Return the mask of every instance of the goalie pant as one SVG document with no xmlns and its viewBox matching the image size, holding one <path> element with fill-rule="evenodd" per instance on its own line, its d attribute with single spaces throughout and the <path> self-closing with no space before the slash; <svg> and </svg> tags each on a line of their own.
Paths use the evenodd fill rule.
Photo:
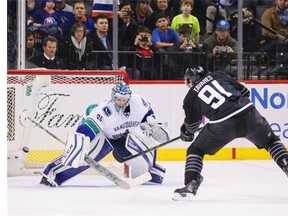
<svg viewBox="0 0 288 216">
<path fill-rule="evenodd" d="M 117 140 L 109 140 L 100 132 L 90 144 L 90 150 L 88 154 L 93 159 L 98 162 L 100 161 L 111 152 L 114 150 L 120 155 L 124 157 L 128 156 L 132 154 L 136 154 L 144 150 L 143 148 L 150 148 L 150 145 L 145 146 L 143 143 L 143 137 L 141 142 L 136 135 L 130 134 Z M 143 174 L 149 172 L 153 178 L 149 182 L 161 184 L 163 180 L 166 169 L 155 163 L 156 157 L 156 150 L 150 154 L 147 154 L 127 162 L 131 169 L 131 177 L 135 178 Z M 46 177 L 49 182 L 55 186 L 60 186 L 66 181 L 83 172 L 89 168 L 89 165 L 85 165 L 74 168 L 70 166 L 63 165 L 62 161 L 63 155 L 62 155 L 51 162 L 45 166 L 42 175 Z M 138 136 L 141 136 L 141 132 L 139 132 Z"/>
</svg>

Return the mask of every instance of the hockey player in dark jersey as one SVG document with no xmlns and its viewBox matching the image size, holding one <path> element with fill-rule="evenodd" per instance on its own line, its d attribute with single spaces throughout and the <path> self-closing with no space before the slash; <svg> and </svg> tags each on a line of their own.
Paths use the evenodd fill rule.
<svg viewBox="0 0 288 216">
<path fill-rule="evenodd" d="M 274 133 L 266 119 L 260 115 L 249 98 L 250 94 L 249 90 L 243 85 L 230 77 L 226 73 L 219 71 L 206 75 L 201 67 L 195 68 L 188 68 L 185 73 L 185 82 L 190 88 L 183 102 L 183 107 L 185 114 L 184 124 L 180 127 L 180 136 L 183 141 L 192 142 L 187 151 L 185 170 L 185 187 L 181 188 L 175 190 L 172 199 L 178 201 L 190 201 L 196 194 L 199 187 L 203 180 L 201 173 L 203 165 L 203 158 L 205 154 L 214 155 L 222 148 L 231 141 L 240 137 L 245 138 L 252 142 L 258 149 L 266 149 L 277 164 L 288 176 L 288 153 L 285 147 L 278 137 Z M 198 132 L 201 121 L 203 115 L 209 120 L 194 141 L 194 133 Z"/>
</svg>

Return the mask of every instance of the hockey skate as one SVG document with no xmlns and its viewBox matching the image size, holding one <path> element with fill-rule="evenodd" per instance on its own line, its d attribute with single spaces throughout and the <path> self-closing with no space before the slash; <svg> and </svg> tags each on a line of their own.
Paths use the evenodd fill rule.
<svg viewBox="0 0 288 216">
<path fill-rule="evenodd" d="M 43 176 L 41 179 L 40 183 L 38 184 L 40 184 L 51 187 L 55 187 L 55 185 L 53 185 L 53 184 L 49 182 L 47 178 Z"/>
<path fill-rule="evenodd" d="M 177 201 L 189 201 L 193 200 L 194 197 L 197 193 L 197 191 L 199 187 L 203 180 L 203 177 L 200 175 L 198 175 L 196 180 L 193 180 L 185 186 L 186 187 L 180 188 L 175 190 L 173 195 L 172 200 Z"/>
</svg>

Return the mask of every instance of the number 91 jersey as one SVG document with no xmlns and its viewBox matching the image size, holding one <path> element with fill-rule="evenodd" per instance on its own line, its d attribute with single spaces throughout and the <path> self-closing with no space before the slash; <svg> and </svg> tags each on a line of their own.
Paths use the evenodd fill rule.
<svg viewBox="0 0 288 216">
<path fill-rule="evenodd" d="M 198 80 L 189 91 L 184 99 L 183 107 L 185 112 L 185 123 L 191 124 L 199 121 L 203 115 L 209 120 L 209 123 L 215 123 L 223 121 L 228 118 L 240 112 L 245 109 L 249 106 L 253 105 L 249 98 L 249 91 L 245 86 L 238 82 L 233 79 L 224 72 L 212 72 L 212 73 Z"/>
</svg>

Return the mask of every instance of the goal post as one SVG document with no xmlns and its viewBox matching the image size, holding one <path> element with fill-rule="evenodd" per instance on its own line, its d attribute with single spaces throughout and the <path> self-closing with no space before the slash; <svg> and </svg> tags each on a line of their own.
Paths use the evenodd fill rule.
<svg viewBox="0 0 288 216">
<path fill-rule="evenodd" d="M 82 119 L 86 108 L 90 105 L 98 103 L 111 97 L 111 91 L 113 86 L 122 81 L 129 83 L 129 78 L 127 72 L 116 70 L 107 71 L 61 70 L 52 70 L 35 69 L 31 70 L 7 70 L 7 157 L 8 161 L 7 166 L 8 176 L 13 176 L 30 174 L 42 169 L 48 162 L 63 154 L 64 145 L 58 142 L 30 121 L 26 119 L 27 115 L 36 122 L 64 141 L 66 137 L 70 130 L 76 127 Z M 108 155 L 104 160 L 108 164 L 114 163 L 112 155 Z M 22 149 L 24 146 L 29 148 L 29 152 L 25 153 Z"/>
</svg>

